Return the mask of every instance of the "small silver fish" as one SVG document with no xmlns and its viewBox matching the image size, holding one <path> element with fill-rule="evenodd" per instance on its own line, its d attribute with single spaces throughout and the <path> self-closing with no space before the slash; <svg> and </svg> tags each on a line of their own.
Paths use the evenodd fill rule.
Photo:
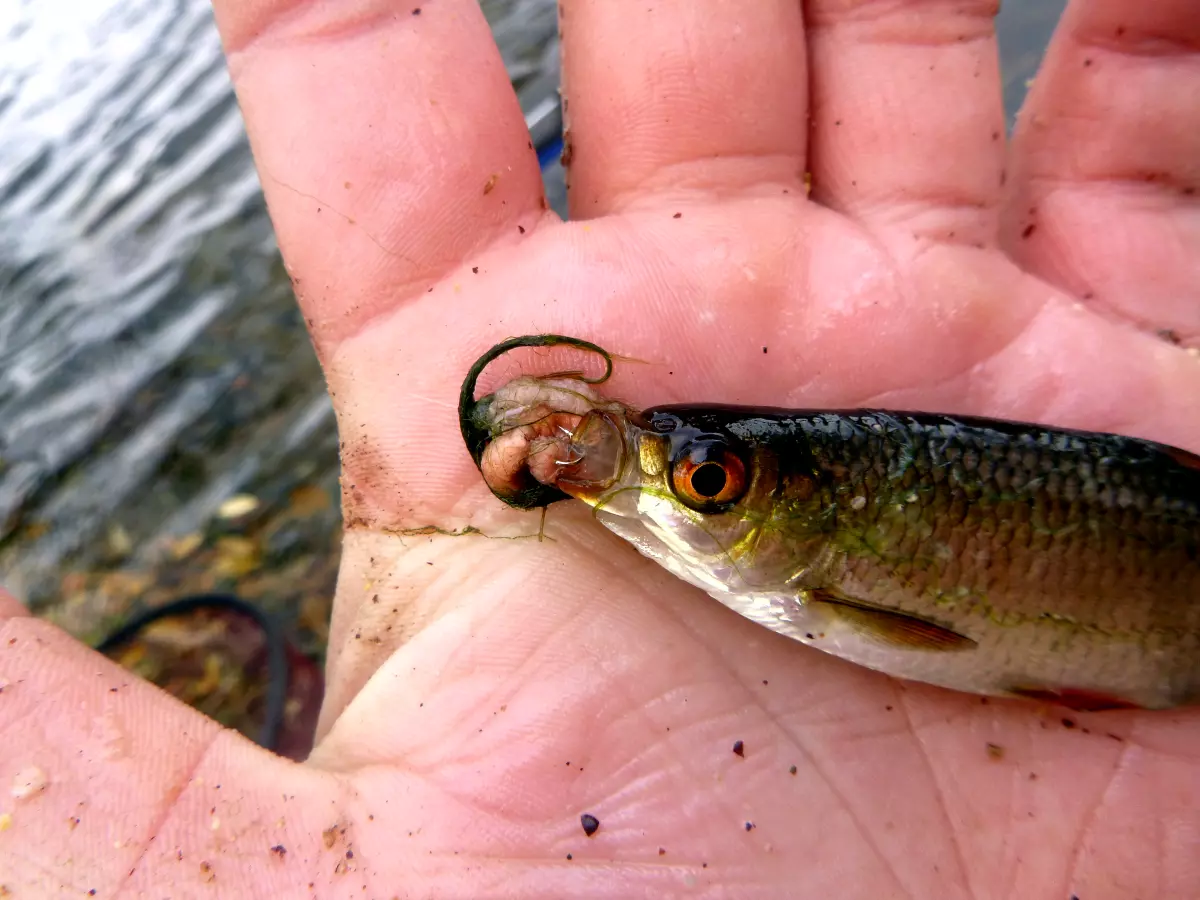
<svg viewBox="0 0 1200 900">
<path fill-rule="evenodd" d="M 635 410 L 599 394 L 595 379 L 563 375 L 518 378 L 465 410 L 475 413 L 476 462 L 492 491 L 516 507 L 530 508 L 570 496 L 591 506 L 600 522 L 678 577 L 754 621 L 812 647 L 894 676 L 980 694 L 1052 700 L 1078 709 L 1131 708 L 1159 709 L 1200 702 L 1200 457 L 1176 448 L 1132 438 L 986 419 L 878 410 L 805 411 L 688 404 Z"/>
</svg>

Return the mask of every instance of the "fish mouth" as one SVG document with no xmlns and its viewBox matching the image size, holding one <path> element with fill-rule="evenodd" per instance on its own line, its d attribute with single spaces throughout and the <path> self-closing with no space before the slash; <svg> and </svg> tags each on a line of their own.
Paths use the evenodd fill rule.
<svg viewBox="0 0 1200 900">
<path fill-rule="evenodd" d="M 551 483 L 565 494 L 595 507 L 620 479 L 626 467 L 628 451 L 624 425 L 615 414 L 602 410 L 592 410 L 579 419 L 565 444 L 565 457 L 557 462 L 557 471 L 553 473 Z"/>
</svg>

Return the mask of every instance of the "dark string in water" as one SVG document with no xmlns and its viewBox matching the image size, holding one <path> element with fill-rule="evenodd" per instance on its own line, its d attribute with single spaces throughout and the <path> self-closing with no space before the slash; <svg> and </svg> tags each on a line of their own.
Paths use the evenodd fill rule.
<svg viewBox="0 0 1200 900">
<path fill-rule="evenodd" d="M 252 619 L 264 634 L 266 643 L 268 678 L 264 716 L 257 743 L 269 750 L 276 750 L 283 721 L 290 676 L 286 640 L 281 623 L 274 615 L 232 594 L 216 593 L 201 593 L 182 597 L 162 606 L 147 610 L 135 615 L 93 648 L 104 654 L 133 638 L 146 627 L 161 619 L 185 614 L 201 609 L 218 609 L 229 610 Z"/>
</svg>

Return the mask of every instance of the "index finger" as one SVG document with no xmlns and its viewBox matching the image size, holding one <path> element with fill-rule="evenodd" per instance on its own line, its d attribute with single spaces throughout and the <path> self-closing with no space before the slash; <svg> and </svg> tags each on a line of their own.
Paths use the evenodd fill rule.
<svg viewBox="0 0 1200 900">
<path fill-rule="evenodd" d="M 213 0 L 218 24 L 273 223 L 319 355 L 381 314 L 421 292 L 475 250 L 534 227 L 545 211 L 540 171 L 518 101 L 477 0 L 411 0 L 403 6 L 391 0 L 351 0 L 314 4 L 291 0 Z"/>
</svg>

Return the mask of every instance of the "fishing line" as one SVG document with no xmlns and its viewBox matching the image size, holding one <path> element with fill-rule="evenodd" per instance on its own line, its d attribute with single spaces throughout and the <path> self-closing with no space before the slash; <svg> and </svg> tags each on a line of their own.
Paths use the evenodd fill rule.
<svg viewBox="0 0 1200 900">
<path fill-rule="evenodd" d="M 200 593 L 185 596 L 158 607 L 146 610 L 135 615 L 94 646 L 98 652 L 106 653 L 136 636 L 148 626 L 162 619 L 186 614 L 201 609 L 218 609 L 232 611 L 251 619 L 264 635 L 266 644 L 268 677 L 264 718 L 257 742 L 265 748 L 273 751 L 277 748 L 279 733 L 282 727 L 290 674 L 285 633 L 278 618 L 265 610 L 232 594 L 218 593 Z"/>
</svg>

